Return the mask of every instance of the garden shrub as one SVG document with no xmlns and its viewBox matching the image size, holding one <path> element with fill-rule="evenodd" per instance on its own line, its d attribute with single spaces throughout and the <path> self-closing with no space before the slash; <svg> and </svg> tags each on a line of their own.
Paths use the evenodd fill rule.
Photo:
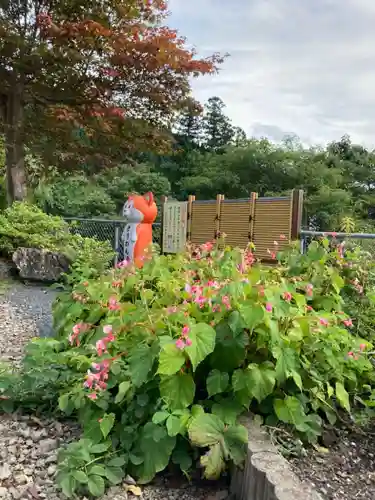
<svg viewBox="0 0 375 500">
<path fill-rule="evenodd" d="M 9 258 L 18 247 L 31 247 L 64 253 L 73 262 L 74 276 L 78 276 L 83 273 L 88 276 L 96 276 L 104 271 L 115 255 L 108 242 L 102 242 L 89 238 L 84 238 L 77 234 L 71 234 L 68 223 L 60 217 L 48 215 L 36 206 L 25 203 L 17 202 L 0 213 L 0 254 Z"/>
<path fill-rule="evenodd" d="M 345 283 L 340 255 L 323 243 L 312 243 L 305 257 L 291 252 L 278 267 L 264 267 L 253 262 L 252 253 L 213 248 L 208 244 L 193 252 L 175 256 L 154 255 L 140 271 L 125 263 L 96 279 L 86 280 L 76 284 L 73 291 L 61 294 L 54 306 L 55 326 L 60 344 L 60 354 L 73 372 L 59 396 L 59 409 L 70 416 L 76 415 L 83 427 L 83 439 L 61 451 L 58 480 L 67 497 L 81 489 L 99 497 L 107 484 L 121 483 L 125 471 L 135 476 L 140 483 L 146 483 L 171 462 L 187 474 L 199 460 L 206 478 L 218 478 L 229 461 L 239 465 L 245 457 L 246 430 L 238 422 L 238 417 L 250 409 L 263 417 L 269 426 L 280 421 L 290 426 L 305 440 L 316 443 L 325 420 L 333 424 L 339 411 L 350 412 L 353 401 L 370 399 L 374 373 L 368 354 L 371 343 L 351 333 L 352 320 L 343 312 L 344 302 L 341 293 Z"/>
</svg>

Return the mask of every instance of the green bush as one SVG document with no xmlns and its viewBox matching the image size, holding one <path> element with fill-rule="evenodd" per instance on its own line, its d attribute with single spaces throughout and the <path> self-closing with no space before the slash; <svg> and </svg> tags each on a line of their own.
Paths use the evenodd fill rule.
<svg viewBox="0 0 375 500">
<path fill-rule="evenodd" d="M 154 255 L 140 271 L 125 263 L 95 279 L 81 280 L 71 291 L 62 293 L 54 305 L 54 319 L 57 338 L 53 340 L 35 340 L 30 344 L 19 384 L 0 383 L 5 397 L 35 406 L 38 391 L 42 391 L 44 406 L 54 405 L 59 396 L 59 409 L 69 417 L 77 417 L 83 428 L 83 438 L 61 450 L 57 478 L 65 495 L 70 497 L 79 492 L 100 496 L 108 484 L 119 484 L 126 473 L 132 474 L 139 483 L 146 483 L 171 463 L 187 474 L 196 466 L 201 467 L 206 478 L 216 479 L 229 463 L 240 464 L 245 456 L 247 432 L 238 422 L 238 417 L 250 409 L 272 426 L 282 423 L 289 426 L 305 441 L 316 443 L 326 419 L 333 425 L 340 412 L 352 413 L 353 404 L 372 405 L 375 398 L 371 343 L 352 332 L 352 320 L 344 312 L 343 291 L 358 263 L 341 257 L 340 249 L 330 249 L 326 241 L 312 243 L 306 255 L 292 251 L 280 256 L 279 267 L 264 267 L 254 263 L 252 253 L 215 248 L 208 244 L 182 255 L 172 256 Z"/>
<path fill-rule="evenodd" d="M 0 254 L 9 258 L 18 247 L 37 248 L 64 253 L 73 263 L 73 268 L 75 277 L 82 273 L 86 276 L 96 276 L 103 272 L 115 255 L 108 242 L 102 242 L 89 238 L 84 238 L 77 234 L 72 234 L 69 228 L 69 224 L 60 217 L 46 214 L 40 208 L 26 203 L 16 202 L 10 207 L 0 213 Z"/>
</svg>

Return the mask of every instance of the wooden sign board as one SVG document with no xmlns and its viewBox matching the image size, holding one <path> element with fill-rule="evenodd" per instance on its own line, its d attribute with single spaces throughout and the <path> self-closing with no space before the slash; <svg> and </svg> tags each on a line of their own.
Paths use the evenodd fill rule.
<svg viewBox="0 0 375 500">
<path fill-rule="evenodd" d="M 163 253 L 177 253 L 185 251 L 187 231 L 187 224 L 188 202 L 180 202 L 172 201 L 164 204 L 163 213 L 163 227 L 162 250 Z"/>
</svg>

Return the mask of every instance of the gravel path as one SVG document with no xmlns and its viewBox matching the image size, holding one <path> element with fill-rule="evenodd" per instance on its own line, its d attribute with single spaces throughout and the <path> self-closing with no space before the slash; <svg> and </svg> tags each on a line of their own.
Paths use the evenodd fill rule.
<svg viewBox="0 0 375 500">
<path fill-rule="evenodd" d="M 74 439 L 77 434 L 76 426 L 47 419 L 41 419 L 34 416 L 13 414 L 8 415 L 0 415 L 0 500 L 61 500 L 65 498 L 56 487 L 55 480 L 57 451 L 60 446 Z M 52 332 L 51 305 L 56 293 L 48 288 L 35 285 L 26 286 L 20 283 L 12 283 L 0 297 L 0 361 L 10 362 L 17 368 L 22 358 L 24 345 L 32 338 L 38 335 L 49 336 Z M 154 484 L 142 488 L 142 498 L 149 500 L 191 500 L 195 499 L 216 500 L 225 500 L 229 496 L 223 484 L 199 485 L 190 485 L 181 481 L 177 484 L 173 478 L 160 477 Z M 109 490 L 102 500 L 130 500 L 135 497 L 121 486 Z"/>
</svg>

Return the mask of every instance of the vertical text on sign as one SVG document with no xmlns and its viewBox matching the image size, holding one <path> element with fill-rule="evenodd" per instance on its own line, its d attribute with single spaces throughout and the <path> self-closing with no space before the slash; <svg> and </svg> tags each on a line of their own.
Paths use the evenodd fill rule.
<svg viewBox="0 0 375 500">
<path fill-rule="evenodd" d="M 183 251 L 186 245 L 187 225 L 187 218 L 188 206 L 187 202 L 168 201 L 164 206 L 163 215 L 163 227 L 162 250 L 163 253 L 177 253 Z"/>
</svg>

